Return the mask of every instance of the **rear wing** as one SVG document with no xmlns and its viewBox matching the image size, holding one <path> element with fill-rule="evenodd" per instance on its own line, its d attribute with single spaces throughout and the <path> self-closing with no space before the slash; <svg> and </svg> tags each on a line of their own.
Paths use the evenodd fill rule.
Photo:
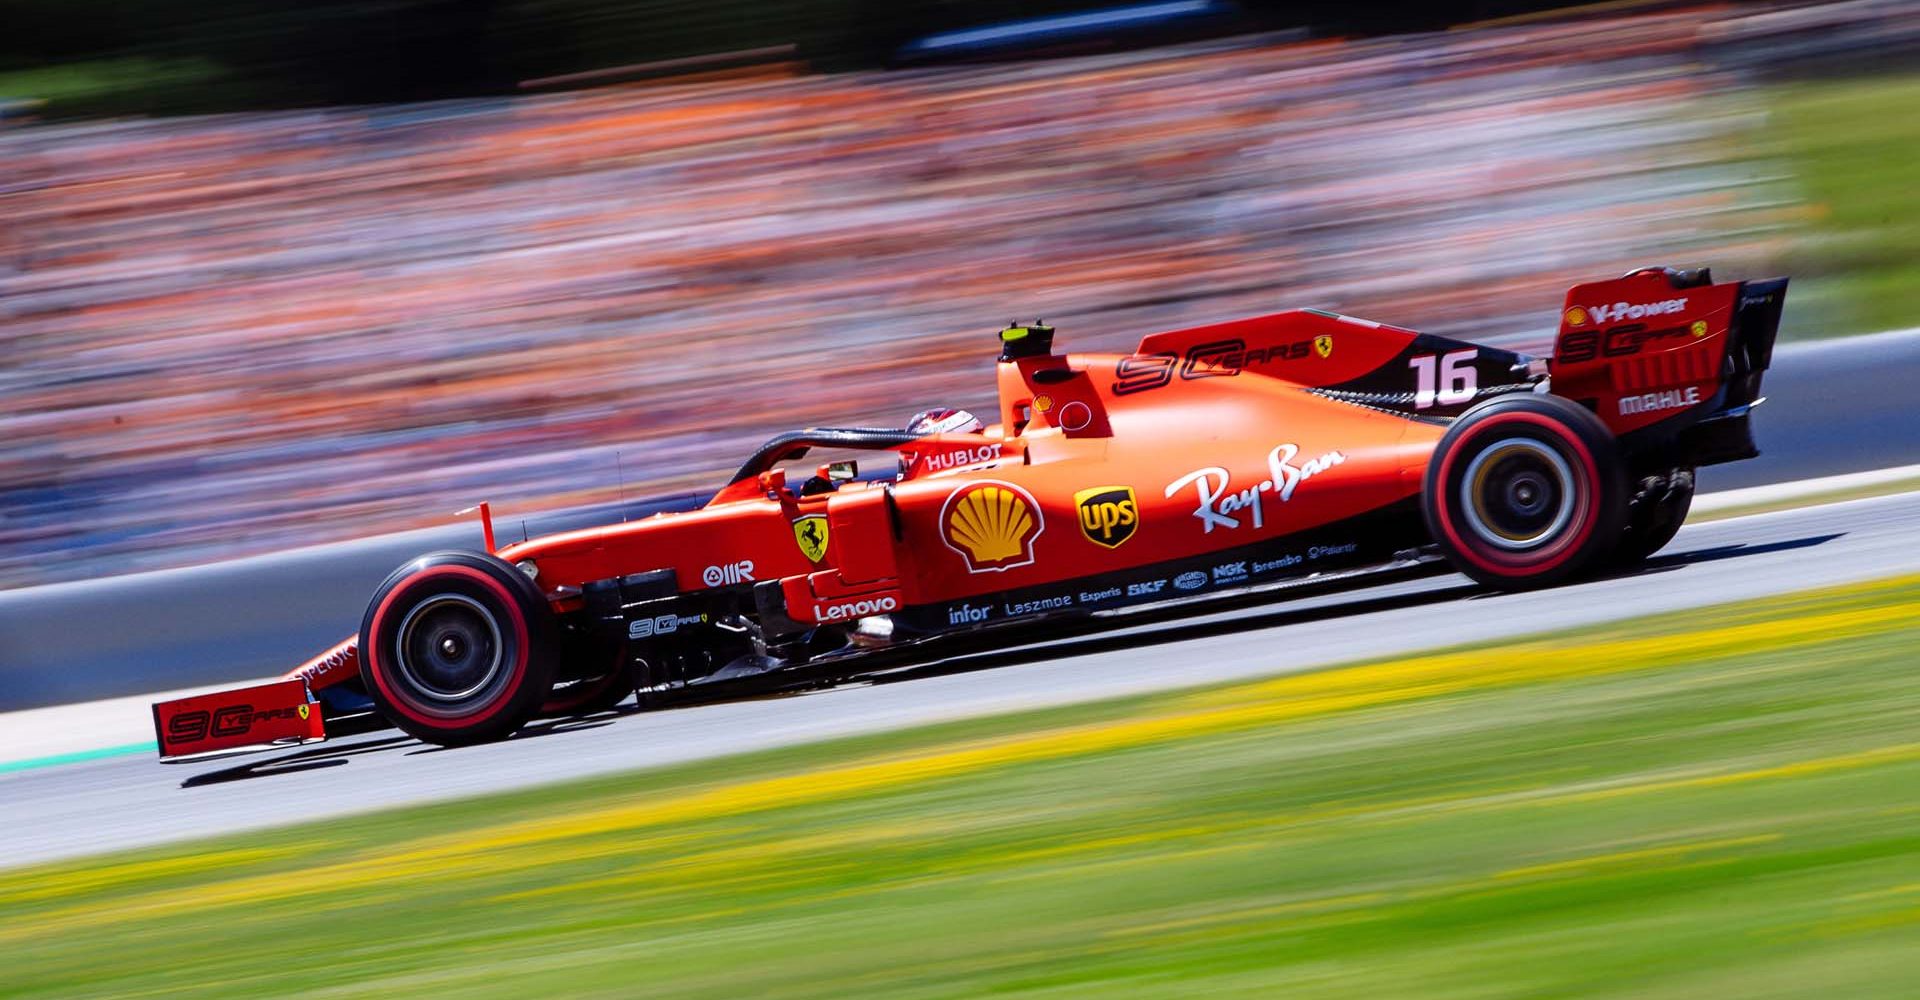
<svg viewBox="0 0 1920 1000">
<path fill-rule="evenodd" d="M 1788 279 L 1713 283 L 1709 269 L 1642 268 L 1617 279 L 1573 286 L 1566 296 L 1553 358 L 1549 364 L 1552 392 L 1590 407 L 1621 441 L 1626 453 L 1656 451 L 1671 456 L 1675 464 L 1699 467 L 1757 456 L 1747 417 L 1760 401 L 1761 377 L 1770 364 Z"/>
</svg>

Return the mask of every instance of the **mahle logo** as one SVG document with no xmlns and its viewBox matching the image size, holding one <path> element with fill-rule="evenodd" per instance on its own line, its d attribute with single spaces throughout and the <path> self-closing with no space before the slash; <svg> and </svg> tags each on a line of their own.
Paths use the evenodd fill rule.
<svg viewBox="0 0 1920 1000">
<path fill-rule="evenodd" d="M 1126 486 L 1103 486 L 1078 491 L 1074 496 L 1083 533 L 1090 541 L 1107 548 L 1116 548 L 1133 536 L 1138 527 L 1138 504 L 1134 489 Z"/>
</svg>

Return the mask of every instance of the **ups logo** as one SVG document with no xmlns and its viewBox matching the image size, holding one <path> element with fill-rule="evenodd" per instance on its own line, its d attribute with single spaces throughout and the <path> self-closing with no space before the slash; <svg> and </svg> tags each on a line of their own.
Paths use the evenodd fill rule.
<svg viewBox="0 0 1920 1000">
<path fill-rule="evenodd" d="M 1090 541 L 1107 548 L 1116 548 L 1134 535 L 1138 525 L 1138 505 L 1134 490 L 1124 486 L 1104 486 L 1078 491 L 1075 496 L 1081 530 Z"/>
</svg>

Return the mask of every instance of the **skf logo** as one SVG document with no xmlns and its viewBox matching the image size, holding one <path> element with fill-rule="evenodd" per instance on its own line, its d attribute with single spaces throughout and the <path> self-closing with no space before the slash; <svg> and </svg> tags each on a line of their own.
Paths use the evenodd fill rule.
<svg viewBox="0 0 1920 1000">
<path fill-rule="evenodd" d="M 792 524 L 795 541 L 803 555 L 811 562 L 818 563 L 823 559 L 828 547 L 830 526 L 826 514 L 809 514 L 795 520 Z"/>
<path fill-rule="evenodd" d="M 1568 309 L 1565 314 L 1565 325 L 1573 327 L 1585 326 L 1589 321 L 1588 312 L 1580 306 L 1575 306 Z"/>
<path fill-rule="evenodd" d="M 953 492 L 942 508 L 940 519 L 943 541 L 966 559 L 969 573 L 997 572 L 1034 563 L 1034 542 L 1044 529 L 1044 519 L 1037 503 L 1029 492 L 1012 484 L 988 481 L 971 484 Z"/>
<path fill-rule="evenodd" d="M 1107 548 L 1116 548 L 1133 536 L 1138 526 L 1138 505 L 1134 490 L 1125 486 L 1105 486 L 1078 491 L 1074 496 L 1078 510 L 1081 530 L 1090 541 Z"/>
<path fill-rule="evenodd" d="M 1324 359 L 1329 357 L 1333 349 L 1333 336 L 1324 334 L 1316 337 L 1313 342 L 1314 349 L 1319 356 Z"/>
</svg>

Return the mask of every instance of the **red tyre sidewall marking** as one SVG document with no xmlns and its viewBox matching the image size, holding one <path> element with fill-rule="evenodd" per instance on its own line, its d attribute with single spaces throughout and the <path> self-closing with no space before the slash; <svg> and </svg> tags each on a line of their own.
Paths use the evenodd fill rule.
<svg viewBox="0 0 1920 1000">
<path fill-rule="evenodd" d="M 420 580 L 437 576 L 458 576 L 474 581 L 500 598 L 512 621 L 516 654 L 513 673 L 505 690 L 510 692 L 517 687 L 526 669 L 530 651 L 526 621 L 518 602 L 508 589 L 490 575 L 465 566 L 435 566 L 408 578 L 392 588 L 376 610 L 369 631 L 371 649 L 363 650 L 373 680 L 391 707 L 417 722 L 436 727 L 465 726 L 483 722 L 503 709 L 510 697 L 499 698 L 483 711 L 475 715 L 452 717 L 435 716 L 419 712 L 396 688 L 389 684 L 380 657 L 384 652 L 380 638 L 387 612 L 398 596 Z"/>
<path fill-rule="evenodd" d="M 1500 573 L 1522 570 L 1538 573 L 1550 571 L 1567 560 L 1582 547 L 1595 526 L 1600 480 L 1596 462 L 1587 446 L 1572 429 L 1559 422 L 1538 414 L 1519 412 L 1498 415 L 1480 423 L 1472 431 L 1474 437 L 1505 424 L 1518 423 L 1530 424 L 1549 431 L 1556 441 L 1567 445 L 1575 454 L 1587 485 L 1586 495 L 1580 502 L 1579 526 L 1569 539 L 1553 546 L 1551 557 L 1539 562 L 1501 560 L 1482 552 L 1478 547 L 1468 544 L 1454 526 L 1451 473 L 1460 449 L 1452 449 L 1443 459 L 1437 480 L 1440 488 L 1436 500 L 1441 528 L 1456 551 L 1486 571 Z"/>
</svg>

